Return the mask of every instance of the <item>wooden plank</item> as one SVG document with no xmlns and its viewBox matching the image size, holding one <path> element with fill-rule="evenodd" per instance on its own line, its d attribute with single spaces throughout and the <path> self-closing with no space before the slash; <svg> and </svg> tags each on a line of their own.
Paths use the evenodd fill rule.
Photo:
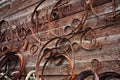
<svg viewBox="0 0 120 80">
<path fill-rule="evenodd" d="M 30 7 L 30 4 L 32 6 L 34 4 L 40 1 L 38 0 L 33 1 L 35 0 L 31 0 L 31 2 L 28 1 L 30 0 L 17 0 L 13 1 L 11 5 L 12 5 L 11 9 L 8 9 L 8 12 L 3 15 L 6 16 L 14 13 L 26 7 Z"/>
<path fill-rule="evenodd" d="M 5 15 L 1 17 L 5 18 L 8 17 L 12 15 L 16 15 L 15 14 L 20 12 L 25 11 L 25 12 L 29 10 L 29 12 L 31 12 L 32 13 L 34 9 L 40 1 L 39 0 L 33 1 L 35 0 L 28 1 L 30 0 L 22 0 L 24 1 L 20 0 L 22 1 L 17 0 L 15 1 L 13 1 L 11 5 L 12 5 L 11 9 L 7 11 L 9 12 L 5 13 L 7 14 L 3 14 Z M 40 9 L 45 7 L 45 6 L 49 6 L 50 5 L 57 2 L 58 1 L 52 0 L 54 1 L 48 1 L 46 0 L 44 3 L 44 5 L 42 4 L 41 8 L 38 9 Z M 73 2 L 79 1 L 77 0 Z M 48 2 L 49 4 L 49 5 L 47 4 Z"/>
<path fill-rule="evenodd" d="M 119 60 L 113 60 L 109 61 L 100 61 L 100 68 L 98 69 L 98 73 L 100 73 L 110 71 L 118 72 L 119 74 L 120 70 L 120 64 Z M 64 75 L 62 76 L 66 75 L 66 72 L 68 65 L 63 65 L 59 67 L 58 66 L 48 65 L 45 70 L 45 71 L 44 75 L 48 75 L 49 77 L 49 75 L 53 76 L 62 75 L 60 76 Z M 91 63 L 90 62 L 82 63 L 78 62 L 80 63 L 76 63 L 75 66 L 75 70 L 74 71 L 77 76 L 80 72 L 81 72 L 85 70 L 89 70 L 94 68 L 92 66 L 91 68 Z M 27 72 L 33 69 L 35 68 L 32 66 L 28 67 L 30 66 L 27 66 Z M 40 71 L 41 73 L 41 68 Z M 112 65 L 114 66 L 111 66 Z"/>
<path fill-rule="evenodd" d="M 8 5 L 4 5 L 1 9 L 0 7 L 0 13 L 3 12 L 8 11 L 6 10 L 10 9 L 10 4 L 6 4 Z"/>
<path fill-rule="evenodd" d="M 71 9 L 73 9 L 73 12 L 72 13 L 70 11 L 69 14 L 67 14 L 68 16 L 69 14 L 73 14 L 77 12 L 81 11 L 81 9 L 79 9 L 79 6 L 81 6 L 81 4 L 80 3 L 78 4 L 78 2 L 77 3 L 78 5 L 77 6 L 75 6 L 76 4 L 71 5 L 71 4 L 69 6 L 71 6 Z M 94 4 L 96 6 L 100 5 L 100 4 L 106 3 L 106 2 L 109 2 L 110 0 L 105 0 L 103 2 L 100 2 L 98 3 L 98 2 Z M 34 8 L 30 8 L 31 6 L 28 6 L 30 9 L 27 10 L 27 9 L 25 10 L 23 8 L 24 12 L 23 13 L 26 13 L 26 11 L 29 11 L 30 12 L 33 13 L 31 12 L 31 9 L 33 10 Z M 78 8 L 78 11 L 75 11 L 74 8 Z M 14 10 L 17 10 L 17 8 L 16 9 L 10 9 L 11 10 L 14 11 Z M 18 6 L 18 5 L 16 7 L 20 7 L 21 8 L 22 6 Z M 64 7 L 59 10 L 63 10 L 64 8 Z M 11 15 L 12 17 L 9 18 L 15 18 Z M 19 16 L 23 14 L 18 14 Z M 28 3 L 23 1 L 24 3 Z M 10 13 L 13 13 L 10 11 Z M 4 15 L 8 13 L 5 13 Z M 9 10 L 7 12 L 9 12 Z M 14 8 L 15 6 L 13 7 Z M 19 11 L 22 12 L 22 11 Z M 3 18 L 3 15 L 2 15 Z M 22 2 L 21 3 L 22 4 Z M 16 5 L 16 4 L 15 5 Z M 19 4 L 20 5 L 20 4 Z M 33 7 L 33 6 L 32 6 Z M 34 6 L 35 7 L 35 6 Z M 66 6 L 67 7 L 67 6 Z M 50 8 L 50 7 L 49 7 Z M 82 10 L 83 10 L 83 9 Z M 40 10 L 41 11 L 41 10 Z M 44 11 L 44 10 L 43 10 Z M 17 12 L 18 13 L 18 12 Z M 15 14 L 14 14 L 15 15 Z M 7 19 L 7 18 L 6 18 Z"/>
</svg>

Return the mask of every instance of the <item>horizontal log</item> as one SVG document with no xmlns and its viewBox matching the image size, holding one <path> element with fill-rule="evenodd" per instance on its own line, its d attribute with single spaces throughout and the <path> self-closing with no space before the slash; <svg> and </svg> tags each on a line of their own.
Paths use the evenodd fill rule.
<svg viewBox="0 0 120 80">
<path fill-rule="evenodd" d="M 99 73 L 110 71 L 118 72 L 118 74 L 120 70 L 119 67 L 120 69 L 120 64 L 119 60 L 113 60 L 109 61 L 100 61 L 100 66 L 98 70 L 98 74 Z M 54 66 L 50 64 L 46 67 L 44 75 L 48 75 L 49 77 L 49 75 L 53 76 L 64 75 L 62 76 L 66 75 L 66 72 L 68 65 L 56 66 Z M 75 67 L 74 71 L 77 76 L 80 72 L 81 72 L 85 70 L 89 70 L 94 68 L 92 67 L 90 62 L 85 62 L 87 63 L 81 62 L 77 62 L 79 63 L 75 63 Z M 35 69 L 35 66 L 26 66 L 27 68 L 26 72 L 30 72 L 28 71 L 33 70 Z M 42 66 L 39 71 L 40 73 L 41 71 Z M 112 65 L 114 66 L 111 66 Z"/>
<path fill-rule="evenodd" d="M 37 5 L 39 2 L 39 0 L 33 1 L 35 0 L 31 0 L 31 2 L 28 1 L 30 0 L 20 0 L 22 1 L 16 0 L 17 1 L 13 1 L 11 5 L 11 8 L 10 9 L 6 9 L 8 12 L 4 14 L 5 15 L 0 17 L 4 18 L 8 18 L 8 19 L 12 17 L 10 16 L 15 16 L 11 18 L 15 18 L 17 13 L 18 16 L 19 15 L 19 16 L 24 15 L 22 14 L 20 15 L 19 14 L 22 12 L 23 13 L 32 13 L 34 9 Z M 47 6 L 53 5 L 58 1 L 54 0 L 51 2 L 52 1 L 48 1 L 46 0 L 42 5 L 42 6 L 39 6 L 41 7 L 37 9 L 42 10 L 40 9 L 45 8 Z M 79 1 L 77 0 L 73 2 Z M 49 4 L 50 5 L 47 4 L 48 2 Z M 0 8 L 3 9 L 3 7 Z M 74 1 L 69 1 L 72 2 Z M 25 12 L 28 11 L 30 12 Z M 43 4 L 44 4 L 45 5 L 43 5 Z M 2 15 L 2 12 L 1 13 Z"/>
<path fill-rule="evenodd" d="M 83 8 L 81 9 L 81 8 L 79 8 L 80 5 L 82 7 L 82 4 L 80 2 L 78 3 L 78 1 L 74 1 L 74 2 L 77 2 L 77 3 L 71 4 L 69 6 L 71 6 L 71 9 L 73 9 L 73 10 L 71 10 L 72 12 L 67 12 L 67 14 L 66 13 L 63 13 L 63 9 L 66 8 L 67 6 L 63 7 L 59 9 L 60 11 L 57 12 L 62 12 L 62 14 L 60 14 L 61 17 L 66 17 L 64 16 L 65 14 L 66 16 L 71 15 L 81 11 L 80 12 L 83 11 Z M 29 6 L 27 8 L 29 7 L 29 9 L 28 10 L 25 10 L 23 9 L 24 11 L 22 12 L 21 10 L 20 13 L 17 12 L 16 14 L 13 15 L 9 15 L 8 18 L 7 17 L 4 19 L 13 20 L 15 16 L 18 19 L 18 15 L 19 15 L 19 19 L 21 15 L 27 15 L 22 17 L 22 18 L 27 18 L 28 19 L 28 16 L 31 16 L 31 13 L 32 13 L 31 10 L 33 10 L 34 8 L 32 8 Z M 93 6 L 97 6 L 111 1 L 110 0 L 104 0 L 104 1 L 101 1 L 99 2 L 99 0 L 97 2 L 95 1 L 95 3 L 93 3 Z M 47 7 L 45 9 L 42 9 L 42 11 L 41 11 L 41 9 L 39 10 L 39 12 L 41 14 L 41 12 L 42 12 L 42 14 L 44 15 L 44 17 L 46 17 L 46 14 L 44 14 L 45 12 L 44 11 L 49 8 L 50 9 L 51 8 L 52 11 L 52 7 Z M 27 3 L 27 0 L 22 2 L 21 2 L 21 4 L 24 4 Z M 20 6 L 17 5 L 15 8 L 18 7 L 18 8 L 21 8 L 22 6 L 24 6 L 24 5 L 21 6 L 19 3 Z M 9 9 L 13 11 L 18 9 Z M 74 9 L 74 8 L 78 8 L 78 9 Z M 13 13 L 10 11 L 10 13 Z M 16 3 L 15 5 L 18 4 Z M 7 12 L 9 12 L 9 10 Z M 67 11 L 69 11 L 68 9 Z M 64 12 L 66 12 L 65 10 Z M 29 13 L 28 15 L 27 13 Z M 64 14 L 63 16 L 62 14 Z M 3 17 L 3 15 L 1 15 Z M 28 12 L 25 11 L 28 11 Z M 71 1 L 73 3 L 72 1 Z M 53 1 L 54 2 L 54 1 Z M 32 2 L 31 2 L 32 3 Z M 50 3 L 50 2 L 49 2 Z M 25 5 L 26 6 L 26 5 Z M 32 6 L 33 7 L 33 6 Z M 43 7 L 43 6 L 42 6 Z M 14 8 L 14 7 L 13 7 Z M 7 14 L 7 13 L 6 13 Z M 50 14 L 50 13 L 49 13 Z M 5 14 L 4 14 L 5 15 Z M 40 17 L 41 17 L 41 16 Z"/>
</svg>

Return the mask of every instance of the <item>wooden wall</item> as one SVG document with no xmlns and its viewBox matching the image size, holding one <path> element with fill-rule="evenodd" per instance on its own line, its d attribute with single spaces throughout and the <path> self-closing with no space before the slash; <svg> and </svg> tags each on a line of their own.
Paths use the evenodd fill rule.
<svg viewBox="0 0 120 80">
<path fill-rule="evenodd" d="M 86 22 L 84 26 L 84 28 L 89 27 L 94 28 L 105 27 L 107 23 L 108 27 L 107 28 L 95 30 L 97 38 L 97 42 L 99 42 L 100 46 L 96 49 L 92 51 L 87 51 L 79 47 L 79 49 L 75 51 L 75 70 L 74 70 L 76 75 L 80 73 L 82 71 L 90 69 L 94 69 L 91 66 L 91 62 L 94 58 L 100 61 L 100 66 L 98 70 L 98 73 L 100 73 L 108 71 L 112 71 L 120 73 L 120 18 L 119 16 L 118 23 L 119 24 L 115 24 L 108 22 L 102 21 L 100 18 L 103 17 L 104 19 L 105 15 L 107 17 L 112 14 L 113 11 L 112 4 L 111 0 L 95 0 L 94 4 L 93 4 L 95 12 L 101 17 L 99 18 L 97 17 L 89 10 L 88 17 Z M 15 0 L 1 6 L 0 9 L 0 20 L 7 20 L 9 23 L 9 27 L 12 27 L 14 24 L 18 27 L 29 27 L 31 24 L 31 16 L 35 8 L 40 1 L 41 0 Z M 68 1 L 69 2 L 60 7 L 58 11 L 59 15 L 60 18 L 56 20 L 51 20 L 51 30 L 56 32 L 59 36 L 61 36 L 65 34 L 64 29 L 66 26 L 70 26 L 72 22 L 72 20 L 76 18 L 80 20 L 83 15 L 84 11 L 82 10 L 84 9 L 81 0 L 63 0 L 63 4 L 66 1 Z M 18 42 L 15 38 L 14 43 L 11 41 L 6 41 L 1 44 L 1 47 L 14 45 L 12 49 L 18 48 L 19 45 L 21 50 L 25 56 L 27 61 L 26 62 L 25 74 L 26 74 L 30 71 L 35 69 L 37 56 L 43 44 L 39 44 L 32 36 L 30 32 L 26 39 L 27 40 L 30 41 L 28 45 L 27 50 L 23 50 L 22 48 L 25 41 L 25 40 L 22 40 Z M 38 19 L 39 17 L 39 23 L 45 22 L 44 23 L 46 24 L 37 26 L 38 34 L 36 30 L 33 30 L 36 32 L 37 38 L 38 36 L 41 40 L 46 42 L 55 36 L 51 34 L 49 29 L 48 26 L 48 20 L 47 15 L 50 15 L 50 13 L 57 0 L 46 0 L 43 4 L 39 6 L 38 10 L 39 14 Z M 60 67 L 49 64 L 45 70 L 46 80 L 59 80 L 57 79 L 62 80 L 66 74 L 66 68 L 69 64 L 66 62 L 61 66 Z M 29 50 L 33 43 L 40 47 L 38 51 L 35 55 L 31 54 Z M 115 0 L 116 10 L 117 13 L 120 13 L 120 2 L 119 0 Z M 79 43 L 79 36 L 75 36 L 75 38 L 71 40 L 73 44 L 74 41 L 75 42 Z M 49 45 L 49 47 L 51 47 L 56 44 L 52 43 L 54 44 Z M 43 20 L 44 17 L 44 22 Z"/>
</svg>

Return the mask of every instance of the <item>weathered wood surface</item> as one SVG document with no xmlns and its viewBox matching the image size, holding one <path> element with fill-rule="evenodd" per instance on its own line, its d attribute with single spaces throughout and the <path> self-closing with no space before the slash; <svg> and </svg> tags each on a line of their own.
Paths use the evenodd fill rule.
<svg viewBox="0 0 120 80">
<path fill-rule="evenodd" d="M 100 67 L 98 71 L 98 73 L 100 73 L 108 71 L 114 71 L 119 73 L 120 71 L 120 24 L 116 25 L 112 25 L 102 30 L 96 30 L 97 40 L 100 44 L 101 42 L 101 51 L 99 48 L 93 51 L 86 51 L 81 48 L 78 49 L 80 50 L 75 51 L 75 62 L 76 60 L 75 67 L 75 74 L 77 75 L 82 71 L 89 69 L 92 69 L 91 64 L 90 64 L 93 59 L 98 59 L 100 62 Z M 31 22 L 30 23 L 31 18 L 31 14 L 36 6 L 38 4 L 39 0 L 16 0 L 2 7 L 0 7 L 0 20 L 5 19 L 12 23 L 10 26 L 14 25 L 18 25 L 16 26 L 23 24 L 23 22 L 26 23 L 26 26 L 29 26 Z M 63 13 L 60 13 L 60 19 L 51 21 L 51 25 L 52 29 L 59 33 L 60 36 L 64 34 L 64 27 L 68 25 L 70 26 L 73 19 L 76 18 L 81 19 L 81 18 L 83 15 L 83 8 L 81 7 L 80 6 L 79 0 L 71 0 L 69 4 L 66 5 L 67 7 L 72 5 L 72 10 L 68 10 L 66 7 L 67 10 L 63 11 Z M 68 63 L 66 61 L 63 66 L 58 67 L 51 64 L 48 65 L 45 71 L 46 79 L 44 80 L 59 80 L 57 79 L 62 80 L 62 79 L 66 74 L 66 68 L 68 65 Z M 40 50 L 43 45 L 44 44 L 40 45 L 38 43 L 31 35 L 27 36 L 27 40 L 29 40 L 29 45 L 27 51 L 23 52 L 26 57 L 27 62 L 26 67 L 25 73 L 27 73 L 31 70 L 33 70 L 35 69 L 37 56 L 39 52 L 37 54 L 33 55 L 31 54 L 29 50 L 31 46 L 33 43 L 39 46 L 39 50 Z M 98 15 L 103 16 L 103 17 L 108 13 L 112 12 L 113 9 L 112 8 L 111 0 L 96 0 L 94 5 L 95 7 L 94 8 Z M 98 18 L 90 11 L 89 12 L 89 16 L 86 23 L 84 28 L 90 26 L 88 27 L 97 28 L 103 26 L 104 28 L 105 23 Z M 46 39 L 46 41 L 54 37 L 49 31 L 48 28 L 47 17 L 45 21 L 46 23 L 43 30 L 39 29 L 39 33 L 35 34 L 45 41 Z M 40 6 L 38 10 L 40 13 L 39 18 L 41 19 L 42 16 L 46 16 L 46 9 L 50 8 L 49 9 L 51 10 L 53 6 L 56 2 L 55 0 L 54 1 L 50 0 L 47 0 L 44 4 Z M 117 5 L 116 9 L 119 13 L 120 9 L 120 2 L 119 0 L 115 0 L 117 1 Z M 15 44 L 18 43 L 15 39 L 15 42 L 13 43 L 12 44 L 14 48 L 18 46 L 18 45 L 22 46 L 24 44 Z M 79 39 L 76 35 L 72 41 L 75 42 L 79 43 Z M 7 45 L 11 45 L 11 41 L 7 42 L 2 43 L 2 47 Z M 61 12 L 63 10 L 64 6 L 62 7 L 61 7 L 59 12 Z M 48 47 L 52 47 L 54 45 L 54 41 L 50 46 Z M 58 24 L 58 26 L 54 26 L 57 22 Z M 14 24 L 11 22 L 15 22 Z M 50 13 L 51 12 L 47 13 L 50 14 Z M 20 42 L 23 43 L 23 41 Z M 41 27 L 40 25 L 39 28 Z"/>
</svg>

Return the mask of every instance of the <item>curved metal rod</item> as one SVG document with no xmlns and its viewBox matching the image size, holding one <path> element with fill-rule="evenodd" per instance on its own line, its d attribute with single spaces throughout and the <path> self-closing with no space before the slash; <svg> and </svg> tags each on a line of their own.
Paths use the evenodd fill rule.
<svg viewBox="0 0 120 80">
<path fill-rule="evenodd" d="M 26 29 L 22 27 L 22 29 L 21 27 L 18 31 L 18 37 L 19 40 L 23 40 L 26 39 L 27 35 L 27 33 Z M 24 36 L 20 37 L 20 34 L 19 33 L 22 31 L 24 31 Z"/>
<path fill-rule="evenodd" d="M 0 58 L 2 58 L 2 59 L 0 59 L 0 63 L 2 64 L 0 65 L 0 70 L 6 64 L 6 62 L 11 61 L 16 58 L 20 60 L 20 68 L 17 74 L 15 77 L 14 80 L 18 80 L 21 76 L 23 71 L 24 71 L 24 67 L 25 67 L 25 58 L 22 53 L 20 53 L 19 51 L 15 51 L 15 52 L 8 52 L 1 56 Z M 16 67 L 17 64 L 17 62 L 15 63 L 15 65 L 13 66 L 13 68 L 7 71 L 8 75 L 10 71 Z M 17 61 L 16 59 L 15 61 Z M 18 52 L 19 52 L 19 53 Z"/>
<path fill-rule="evenodd" d="M 39 53 L 37 58 L 36 69 L 36 76 L 40 77 L 39 76 L 38 73 L 40 61 L 40 58 L 44 49 L 47 45 L 53 41 L 58 39 L 62 37 L 56 37 L 50 40 L 45 44 L 44 44 Z"/>
<path fill-rule="evenodd" d="M 62 37 L 56 37 L 54 38 L 53 38 L 44 44 L 39 53 L 37 58 L 39 62 L 39 59 L 42 54 L 42 50 L 43 51 L 45 47 L 53 41 L 61 38 Z"/>
<path fill-rule="evenodd" d="M 34 18 L 33 20 L 35 13 L 40 5 L 45 1 L 47 0 L 40 0 L 39 4 L 36 6 L 32 14 L 31 19 L 32 24 L 34 24 L 35 26 Z M 32 33 L 33 38 L 39 42 L 40 43 L 45 44 L 45 42 L 43 42 L 38 38 L 37 37 L 34 32 L 33 27 L 32 29 L 33 25 L 30 26 L 32 27 L 29 27 L 29 28 Z"/>
<path fill-rule="evenodd" d="M 70 39 L 76 35 L 74 34 L 79 34 L 83 32 L 82 30 L 85 22 L 86 22 L 88 14 L 88 6 L 85 2 L 84 7 L 84 13 L 82 14 L 84 14 L 77 28 L 76 28 L 68 35 L 72 35 L 72 36 L 68 38 Z M 66 35 L 64 36 L 69 36 L 67 35 Z"/>
<path fill-rule="evenodd" d="M 25 67 L 26 62 L 25 64 L 25 58 L 23 54 L 19 51 L 18 52 L 16 55 L 16 57 L 17 55 L 20 61 L 20 67 L 19 71 L 15 77 L 14 80 L 17 80 L 21 77 Z"/>
<path fill-rule="evenodd" d="M 52 31 L 51 25 L 51 21 L 50 20 L 52 16 L 52 14 L 54 10 L 57 6 L 60 2 L 61 3 L 62 0 L 59 0 L 55 5 L 52 10 L 49 16 L 48 17 L 48 27 L 52 35 L 53 34 L 55 36 L 60 36 L 58 35 Z"/>
<path fill-rule="evenodd" d="M 83 32 L 80 38 L 80 45 L 83 49 L 88 51 L 95 50 L 98 45 L 96 39 L 95 31 L 89 27 L 87 27 L 84 32 L 84 34 Z M 82 40 L 83 42 L 83 37 L 89 32 L 91 32 L 92 30 L 93 34 L 92 35 L 94 36 L 95 40 L 94 44 L 90 46 L 94 46 L 92 48 L 88 48 L 84 46 Z"/>
<path fill-rule="evenodd" d="M 44 44 L 46 43 L 42 41 L 38 38 L 37 37 L 34 32 L 33 28 L 30 28 L 29 26 L 29 28 L 32 33 L 33 38 L 39 42 L 39 43 Z"/>
<path fill-rule="evenodd" d="M 24 43 L 22 47 L 22 48 L 25 52 L 28 46 L 29 42 L 26 38 L 26 40 L 24 40 Z"/>
<path fill-rule="evenodd" d="M 70 46 L 72 46 L 71 43 L 71 41 L 69 39 L 65 38 L 61 38 L 57 40 L 56 43 L 55 48 L 56 46 L 56 52 L 58 52 L 57 48 L 58 50 L 58 46 L 60 49 L 60 45 L 59 47 L 58 45 L 61 40 L 67 41 L 68 42 Z M 67 50 L 66 50 L 63 52 L 61 53 L 67 53 L 68 52 L 69 54 L 69 48 L 71 47 L 68 47 Z"/>
<path fill-rule="evenodd" d="M 49 53 L 51 56 L 52 52 L 53 49 L 49 49 L 48 51 L 43 54 L 39 60 L 38 62 L 37 60 L 36 69 L 36 76 L 37 80 L 39 80 L 39 74 L 38 73 L 39 69 L 39 65 L 40 65 L 43 58 Z"/>
<path fill-rule="evenodd" d="M 52 52 L 53 49 L 50 49 L 42 55 L 39 61 L 36 66 L 36 76 L 37 80 L 39 80 L 39 76 L 38 72 L 39 70 L 39 66 L 41 62 L 44 57 L 45 56 L 49 53 L 51 56 Z"/>
<path fill-rule="evenodd" d="M 92 1 L 94 0 L 88 0 L 88 4 L 90 4 L 90 6 L 92 13 L 96 15 L 98 18 L 99 16 L 95 11 L 93 8 Z"/>
<path fill-rule="evenodd" d="M 115 72 L 104 72 L 100 74 L 99 75 L 100 80 L 109 80 L 113 78 L 115 78 L 120 79 L 120 74 Z"/>
<path fill-rule="evenodd" d="M 85 21 L 86 22 L 88 15 L 88 4 L 85 3 L 84 6 L 84 14 L 80 23 L 78 26 L 78 32 L 82 30 L 84 26 Z"/>
<path fill-rule="evenodd" d="M 65 39 L 65 38 L 57 37 L 55 38 L 54 38 L 49 41 L 44 45 L 40 51 L 39 55 L 38 56 L 37 62 L 36 65 L 36 76 L 39 77 L 38 75 L 39 67 L 39 63 L 40 65 L 42 58 L 48 53 L 44 53 L 43 54 L 40 58 L 40 52 L 41 54 L 42 52 L 47 45 L 51 42 L 55 40 L 59 40 L 57 41 L 58 43 L 60 39 Z M 66 40 L 68 41 L 69 41 L 69 42 L 72 52 L 72 54 L 74 58 L 73 57 L 74 60 L 74 64 L 75 62 L 75 57 L 74 50 L 72 46 L 72 44 L 70 44 L 70 42 L 67 38 Z M 57 47 L 53 48 L 54 49 L 58 50 L 56 49 L 60 48 L 56 46 Z M 47 51 L 50 52 L 51 52 L 52 48 L 51 50 Z M 57 43 L 56 42 L 56 44 L 57 44 Z M 61 52 L 61 54 L 62 54 L 62 53 Z"/>
<path fill-rule="evenodd" d="M 60 41 L 61 40 L 67 41 L 69 44 L 69 45 L 68 49 L 61 53 L 59 52 L 61 54 L 65 54 L 70 52 L 70 49 L 72 51 L 72 55 L 74 62 L 75 65 L 75 53 L 74 49 L 70 40 L 66 38 L 62 38 L 58 39 L 58 41 L 57 41 L 55 46 L 56 50 L 57 53 L 59 48 L 58 49 L 58 45 Z M 62 60 L 61 59 L 61 61 L 62 61 Z"/>
<path fill-rule="evenodd" d="M 40 5 L 47 0 L 40 0 L 39 4 L 36 6 L 32 14 L 31 19 L 32 24 L 34 24 L 35 26 L 34 17 L 35 13 Z"/>
<path fill-rule="evenodd" d="M 33 70 L 29 72 L 26 77 L 25 80 L 29 80 L 30 76 L 35 73 L 35 70 Z"/>
<path fill-rule="evenodd" d="M 94 78 L 91 80 L 99 80 L 99 77 L 98 76 L 94 71 L 90 70 L 84 70 L 86 71 L 82 71 L 75 79 L 76 80 L 84 80 L 88 77 L 92 75 L 94 75 Z"/>
<path fill-rule="evenodd" d="M 72 74 L 72 80 L 74 80 L 74 69 L 73 71 L 74 66 L 72 62 L 72 61 L 68 55 L 63 54 L 59 54 L 57 55 L 65 57 L 68 61 L 69 62 Z M 42 72 L 41 75 L 41 80 L 44 80 L 43 74 L 44 76 L 44 70 L 48 62 L 49 61 L 53 58 L 55 57 L 53 56 L 52 56 L 48 58 L 43 66 Z M 68 79 L 69 72 L 68 75 L 67 74 L 66 79 Z"/>
<path fill-rule="evenodd" d="M 2 20 L 0 23 L 0 28 L 1 28 L 2 24 L 6 23 L 7 28 L 6 26 L 5 29 L 2 33 L 1 30 L 1 29 L 0 30 L 0 34 L 1 32 L 0 37 L 0 42 L 3 42 L 4 38 L 6 40 L 5 36 L 8 28 L 9 26 L 9 22 L 5 20 Z M 12 36 L 11 35 L 11 37 L 12 37 Z"/>
<path fill-rule="evenodd" d="M 8 73 L 16 67 L 17 63 L 17 57 L 14 55 L 17 53 L 13 52 L 7 52 L 3 54 L 0 56 L 0 65 L 1 63 L 0 68 L 1 69 L 5 66 L 6 66 L 8 62 L 10 63 L 8 64 L 10 64 L 12 60 L 15 61 L 15 65 L 12 65 L 14 66 L 10 69 L 6 69 L 6 67 L 4 68 L 7 70 L 7 74 Z M 9 65 L 9 66 L 10 66 L 11 65 Z"/>
<path fill-rule="evenodd" d="M 38 51 L 38 46 L 34 44 L 31 46 L 31 48 L 30 48 L 30 53 L 34 55 Z M 36 48 L 34 51 L 32 49 Z M 33 52 L 32 51 L 33 51 Z"/>
<path fill-rule="evenodd" d="M 40 59 L 39 58 L 40 58 L 40 55 L 44 49 L 49 43 L 52 42 L 53 40 L 59 39 L 60 37 L 56 37 L 56 38 L 51 39 L 50 41 L 49 41 L 42 47 L 42 49 L 40 50 L 40 53 L 38 55 L 37 63 L 36 63 L 36 76 L 40 77 L 38 76 L 39 64 L 41 63 L 39 61 Z M 84 24 L 86 18 L 87 18 L 87 15 L 85 17 L 82 18 L 81 23 L 79 24 L 79 26 L 81 25 L 82 26 Z M 87 12 L 85 12 L 85 14 L 88 14 L 88 11 Z M 87 5 L 85 9 L 87 9 Z M 84 21 L 83 20 L 84 20 Z M 82 25 L 81 24 L 82 24 Z"/>
</svg>

